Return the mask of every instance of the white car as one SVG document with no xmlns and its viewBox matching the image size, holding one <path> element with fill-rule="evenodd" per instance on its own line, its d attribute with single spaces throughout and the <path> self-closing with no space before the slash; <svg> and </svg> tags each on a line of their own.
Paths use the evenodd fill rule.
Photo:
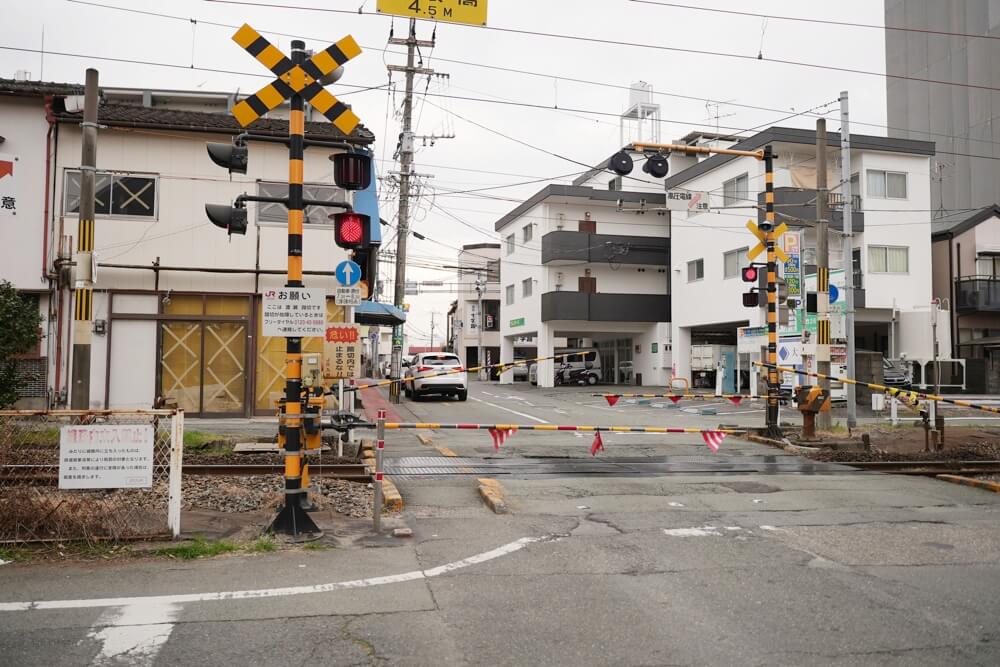
<svg viewBox="0 0 1000 667">
<path fill-rule="evenodd" d="M 458 356 L 451 353 L 429 352 L 416 354 L 408 361 L 404 374 L 403 388 L 406 396 L 415 400 L 423 396 L 432 394 L 456 396 L 460 401 L 466 401 L 468 396 L 467 374 L 462 367 L 462 363 Z M 457 371 L 444 375 L 435 375 L 443 371 Z"/>
</svg>

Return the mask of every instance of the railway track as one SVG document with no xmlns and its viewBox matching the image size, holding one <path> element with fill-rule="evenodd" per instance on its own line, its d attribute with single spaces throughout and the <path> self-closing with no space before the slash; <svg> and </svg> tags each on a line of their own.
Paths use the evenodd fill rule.
<svg viewBox="0 0 1000 667">
<path fill-rule="evenodd" d="M 427 478 L 453 476 L 500 475 L 517 477 L 610 475 L 615 476 L 647 476 L 681 474 L 701 475 L 720 474 L 848 474 L 864 472 L 928 476 L 943 474 L 1000 474 L 1000 461 L 851 461 L 823 462 L 791 456 L 740 456 L 721 458 L 679 456 L 663 457 L 609 459 L 558 458 L 525 458 L 407 457 L 387 460 L 386 471 L 390 475 L 414 478 Z M 221 476 L 283 475 L 284 469 L 281 464 L 260 464 L 223 463 L 219 464 L 188 464 L 183 466 L 184 475 Z M 57 485 L 58 476 L 51 466 L 10 465 L 0 467 L 0 482 L 28 482 L 41 485 Z M 309 466 L 310 474 L 357 482 L 371 482 L 371 469 L 364 464 L 313 464 Z"/>
<path fill-rule="evenodd" d="M 221 464 L 188 464 L 182 466 L 182 474 L 187 475 L 225 476 L 282 475 L 285 468 L 280 464 L 244 464 L 225 463 Z M 58 481 L 58 474 L 50 465 L 9 465 L 0 467 L 0 482 L 30 482 L 42 485 L 56 485 Z M 310 463 L 309 468 L 310 475 L 331 477 L 356 482 L 371 482 L 372 476 L 366 464 L 322 464 Z"/>
</svg>

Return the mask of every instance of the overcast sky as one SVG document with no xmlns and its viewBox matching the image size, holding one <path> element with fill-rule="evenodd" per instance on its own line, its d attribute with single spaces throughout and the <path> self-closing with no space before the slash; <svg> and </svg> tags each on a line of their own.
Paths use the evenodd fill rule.
<svg viewBox="0 0 1000 667">
<path fill-rule="evenodd" d="M 669 47 L 747 55 L 749 59 L 519 34 L 444 23 L 436 25 L 437 47 L 423 50 L 424 65 L 450 77 L 418 78 L 415 120 L 417 134 L 453 133 L 457 136 L 418 150 L 415 167 L 428 178 L 412 227 L 431 241 L 410 240 L 410 254 L 421 264 L 455 264 L 457 245 L 498 240 L 492 223 L 545 182 L 464 194 L 445 192 L 512 184 L 536 178 L 561 183 L 615 151 L 619 141 L 618 115 L 626 105 L 629 83 L 640 80 L 652 83 L 662 115 L 661 139 L 668 141 L 700 128 L 735 133 L 775 124 L 814 128 L 815 116 L 785 117 L 828 103 L 831 131 L 839 128 L 836 100 L 841 89 L 850 91 L 853 132 L 885 135 L 885 78 L 769 62 L 780 59 L 884 73 L 884 38 L 881 30 L 749 17 L 617 0 L 489 0 L 489 26 Z M 384 63 L 404 64 L 403 47 L 385 48 L 390 29 L 405 37 L 406 20 L 387 16 L 269 8 L 195 0 L 164 2 L 97 0 L 102 4 L 167 14 L 184 20 L 150 16 L 64 0 L 3 1 L 0 46 L 38 49 L 44 40 L 46 55 L 0 49 L 0 77 L 23 69 L 51 81 L 82 83 L 85 67 L 98 67 L 102 85 L 251 92 L 267 82 L 263 68 L 230 40 L 233 29 L 208 23 L 250 23 L 287 52 L 291 38 L 273 33 L 300 34 L 310 48 L 321 48 L 350 32 L 364 49 L 332 91 L 343 98 L 377 137 L 376 152 L 382 173 L 390 170 L 400 125 L 402 77 L 393 75 L 394 93 L 384 88 L 364 92 L 348 86 L 380 86 L 389 82 Z M 781 0 L 712 0 L 711 8 L 882 25 L 883 4 L 874 0 L 847 0 L 834 4 Z M 444 315 L 454 294 L 426 294 L 410 298 L 410 344 L 426 344 L 432 310 L 437 312 L 436 343 L 444 333 Z M 375 0 L 272 0 L 276 4 L 374 12 Z M 454 273 L 411 266 L 408 278 L 455 281 Z M 51 52 L 175 64 L 175 68 L 56 55 Z M 418 22 L 418 38 L 430 39 L 434 23 Z M 529 108 L 453 97 L 525 103 L 549 108 Z M 394 200 L 381 211 L 384 219 L 395 220 Z M 476 65 L 509 68 L 507 72 Z"/>
</svg>

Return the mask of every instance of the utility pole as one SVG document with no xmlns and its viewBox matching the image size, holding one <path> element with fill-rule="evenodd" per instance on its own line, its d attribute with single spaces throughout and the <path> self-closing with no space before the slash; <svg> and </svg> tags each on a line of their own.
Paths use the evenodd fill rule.
<svg viewBox="0 0 1000 667">
<path fill-rule="evenodd" d="M 434 348 L 434 337 L 435 321 L 435 317 L 436 313 L 432 311 L 431 314 L 430 330 L 430 334 L 429 347 Z"/>
<path fill-rule="evenodd" d="M 389 38 L 389 44 L 407 46 L 407 63 L 405 67 L 388 65 L 390 71 L 403 71 L 405 75 L 405 92 L 403 104 L 402 132 L 400 136 L 400 183 L 394 295 L 394 303 L 399 309 L 403 307 L 405 295 L 407 239 L 410 232 L 409 227 L 412 167 L 414 148 L 414 137 L 412 129 L 412 106 L 414 74 L 433 74 L 433 70 L 415 67 L 416 49 L 421 46 L 434 47 L 434 41 L 416 40 L 416 19 L 409 19 L 408 34 L 405 39 Z M 401 376 L 403 325 L 396 325 L 393 330 L 391 378 L 398 380 Z M 393 403 L 400 403 L 399 383 L 393 383 L 390 388 L 390 397 Z"/>
<path fill-rule="evenodd" d="M 845 320 L 845 335 L 847 343 L 847 378 L 856 379 L 854 324 L 855 317 L 854 300 L 853 243 L 853 195 L 851 181 L 852 176 L 850 142 L 848 91 L 842 91 L 840 96 L 841 128 L 840 132 L 842 163 L 841 179 L 844 198 L 843 209 L 843 266 L 845 282 L 846 315 Z M 847 427 L 852 430 L 857 424 L 857 410 L 854 384 L 845 383 L 847 396 Z"/>
<path fill-rule="evenodd" d="M 90 378 L 93 304 L 94 267 L 95 225 L 95 187 L 98 117 L 99 77 L 97 69 L 88 68 L 86 72 L 84 104 L 84 118 L 82 124 L 82 150 L 80 172 L 80 186 L 79 215 L 75 264 L 74 322 L 73 338 L 71 408 L 79 410 L 90 409 Z"/>
<path fill-rule="evenodd" d="M 821 376 L 830 376 L 830 331 L 829 308 L 829 263 L 828 218 L 827 147 L 826 121 L 823 117 L 816 120 L 816 204 L 817 238 L 817 339 L 816 351 L 817 371 Z M 817 416 L 817 424 L 820 429 L 829 430 L 832 424 L 830 411 L 821 411 Z M 826 377 L 820 377 L 819 386 L 829 396 L 830 380 Z"/>
<path fill-rule="evenodd" d="M 483 308 L 483 294 L 485 290 L 485 280 L 483 275 L 477 272 L 476 277 L 476 290 L 478 299 L 478 315 L 477 332 L 478 336 L 477 343 L 477 364 L 481 366 L 485 365 L 482 339 L 483 341 L 483 329 L 485 325 L 485 314 Z M 487 381 L 489 380 L 489 370 L 480 371 L 480 378 Z M 485 379 L 482 373 L 486 374 Z"/>
</svg>

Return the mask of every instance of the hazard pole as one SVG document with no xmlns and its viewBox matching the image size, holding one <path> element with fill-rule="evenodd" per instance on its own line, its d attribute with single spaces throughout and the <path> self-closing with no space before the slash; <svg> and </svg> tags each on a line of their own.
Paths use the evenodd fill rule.
<svg viewBox="0 0 1000 667">
<path fill-rule="evenodd" d="M 272 532 L 298 536 L 302 533 L 320 533 L 319 528 L 302 506 L 308 502 L 307 491 L 302 485 L 303 475 L 301 402 L 302 370 L 301 337 L 286 337 L 285 440 L 284 505 L 270 526 Z M 304 127 L 303 96 L 296 91 L 290 98 L 289 137 L 288 225 L 287 236 L 287 287 L 303 287 L 302 274 L 303 234 L 303 177 Z M 305 61 L 305 42 L 294 39 L 291 43 L 291 61 L 299 68 L 291 70 L 294 76 L 303 76 L 301 66 Z"/>
<path fill-rule="evenodd" d="M 386 410 L 380 409 L 377 413 L 375 467 L 374 501 L 373 504 L 373 529 L 375 533 L 379 533 L 381 525 L 381 517 L 383 502 L 383 471 L 382 467 L 385 438 Z"/>
<path fill-rule="evenodd" d="M 773 148 L 769 145 L 764 148 L 765 182 L 766 252 L 767 270 L 767 328 L 768 342 L 767 346 L 769 367 L 768 371 L 766 419 L 766 429 L 769 436 L 780 436 L 778 421 L 780 384 L 777 368 L 777 269 L 775 251 L 775 224 L 773 178 Z"/>
</svg>

